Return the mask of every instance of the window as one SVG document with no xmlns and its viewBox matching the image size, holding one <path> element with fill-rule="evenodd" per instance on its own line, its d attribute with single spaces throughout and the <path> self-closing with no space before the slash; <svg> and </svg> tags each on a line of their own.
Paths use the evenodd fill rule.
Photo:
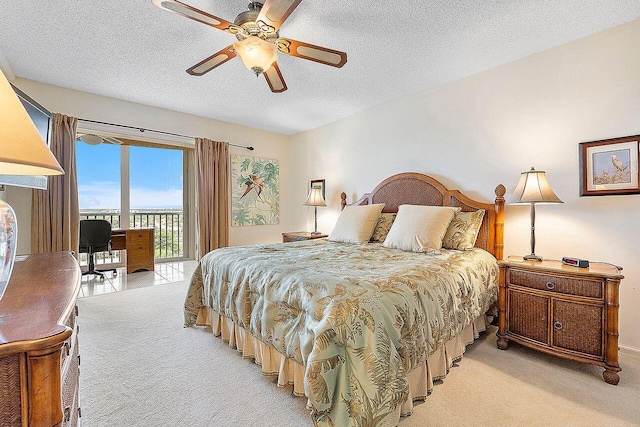
<svg viewBox="0 0 640 427">
<path fill-rule="evenodd" d="M 185 201 L 188 192 L 183 180 L 187 166 L 187 154 L 180 149 L 150 147 L 146 146 L 120 145 L 104 142 L 98 145 L 91 145 L 78 141 L 76 145 L 76 153 L 80 214 L 80 219 L 96 218 L 109 220 L 114 228 L 139 227 L 153 227 L 155 231 L 155 260 L 189 258 L 187 217 L 185 213 Z M 120 263 L 121 259 L 118 251 L 114 251 L 111 257 L 108 253 L 96 254 L 98 263 Z"/>
</svg>

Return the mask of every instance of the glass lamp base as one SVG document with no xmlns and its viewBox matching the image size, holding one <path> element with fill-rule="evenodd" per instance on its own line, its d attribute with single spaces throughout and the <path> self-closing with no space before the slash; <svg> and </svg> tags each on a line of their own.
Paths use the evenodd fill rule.
<svg viewBox="0 0 640 427">
<path fill-rule="evenodd" d="M 0 199 L 0 300 L 5 291 L 10 278 L 15 258 L 17 239 L 17 225 L 14 211 L 8 203 Z"/>
</svg>

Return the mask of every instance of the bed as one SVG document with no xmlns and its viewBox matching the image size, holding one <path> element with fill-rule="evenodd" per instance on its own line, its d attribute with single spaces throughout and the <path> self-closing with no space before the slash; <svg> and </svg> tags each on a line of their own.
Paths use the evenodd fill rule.
<svg viewBox="0 0 640 427">
<path fill-rule="evenodd" d="M 498 185 L 494 204 L 479 202 L 447 188 L 433 177 L 416 173 L 401 173 L 385 180 L 350 206 L 384 205 L 383 214 L 396 213 L 401 205 L 452 206 L 463 212 L 485 211 L 474 248 L 469 250 L 443 250 L 429 254 L 388 248 L 379 243 L 354 244 L 318 239 L 308 241 L 216 249 L 202 258 L 192 277 L 185 303 L 185 326 L 207 325 L 246 358 L 253 358 L 265 374 L 278 376 L 278 386 L 292 385 L 294 394 L 307 397 L 314 425 L 323 426 L 395 426 L 402 415 L 411 415 L 414 401 L 425 399 L 430 392 L 434 381 L 445 377 L 450 367 L 461 358 L 466 347 L 486 328 L 486 312 L 493 312 L 497 296 L 498 270 L 496 259 L 502 259 L 503 235 L 504 186 Z M 342 208 L 347 206 L 347 195 L 342 193 Z"/>
</svg>

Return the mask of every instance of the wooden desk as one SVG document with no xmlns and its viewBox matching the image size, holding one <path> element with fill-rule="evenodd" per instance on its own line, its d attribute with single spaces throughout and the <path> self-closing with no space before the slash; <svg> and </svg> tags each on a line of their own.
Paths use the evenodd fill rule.
<svg viewBox="0 0 640 427">
<path fill-rule="evenodd" d="M 126 268 L 128 274 L 140 270 L 154 270 L 154 228 L 135 228 L 133 229 L 112 229 L 111 236 L 112 250 L 126 250 Z"/>
<path fill-rule="evenodd" d="M 76 324 L 75 302 L 80 288 L 81 272 L 76 259 L 68 252 L 29 255 L 25 260 L 16 262 L 5 294 L 0 303 L 0 425 L 6 426 L 53 427 L 77 427 L 80 414 L 78 396 L 78 386 L 80 357 L 78 353 L 78 331 Z"/>
</svg>

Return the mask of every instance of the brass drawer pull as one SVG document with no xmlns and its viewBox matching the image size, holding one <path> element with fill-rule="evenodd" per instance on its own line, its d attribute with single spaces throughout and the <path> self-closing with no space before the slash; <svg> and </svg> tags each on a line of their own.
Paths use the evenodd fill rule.
<svg viewBox="0 0 640 427">
<path fill-rule="evenodd" d="M 81 362 L 81 358 L 79 354 L 77 357 L 78 357 L 78 366 L 80 366 Z"/>
<path fill-rule="evenodd" d="M 546 283 L 546 288 L 549 290 L 553 290 L 555 288 L 555 284 L 552 282 L 550 281 Z"/>
<path fill-rule="evenodd" d="M 79 314 L 79 310 L 77 304 L 75 307 L 75 315 L 78 316 Z"/>
<path fill-rule="evenodd" d="M 65 354 L 65 356 L 69 356 L 69 343 L 65 342 L 63 346 Z"/>
<path fill-rule="evenodd" d="M 554 328 L 559 331 L 562 330 L 563 326 L 562 322 L 556 321 L 554 323 Z"/>
<path fill-rule="evenodd" d="M 70 421 L 71 413 L 71 408 L 68 406 L 64 408 L 64 420 L 65 422 L 69 422 Z"/>
</svg>

